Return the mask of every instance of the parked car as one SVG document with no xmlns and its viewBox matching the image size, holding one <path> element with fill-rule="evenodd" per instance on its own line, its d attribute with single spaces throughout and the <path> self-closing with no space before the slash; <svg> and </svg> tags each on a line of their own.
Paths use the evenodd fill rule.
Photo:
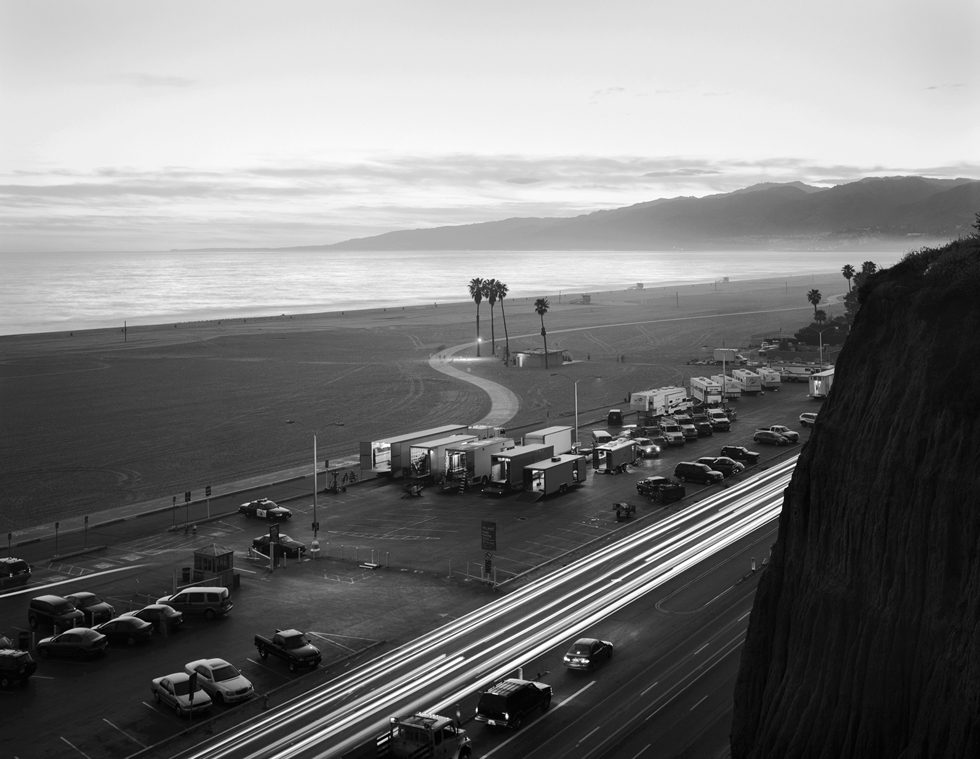
<svg viewBox="0 0 980 759">
<path fill-rule="evenodd" d="M 198 677 L 198 683 L 215 703 L 237 703 L 251 698 L 254 694 L 254 689 L 252 683 L 242 675 L 238 669 L 228 662 L 219 658 L 193 660 L 184 665 L 184 669 L 188 674 L 196 673 Z"/>
<path fill-rule="evenodd" d="M 154 628 L 153 624 L 133 616 L 121 616 L 99 624 L 91 628 L 107 637 L 110 645 L 117 644 L 132 646 L 138 643 L 144 643 L 152 639 Z"/>
<path fill-rule="evenodd" d="M 270 499 L 264 498 L 244 503 L 239 506 L 239 513 L 243 514 L 247 517 L 262 519 L 269 521 L 276 522 L 286 521 L 292 518 L 292 513 L 290 509 L 280 506 Z"/>
<path fill-rule="evenodd" d="M 574 642 L 562 659 L 566 668 L 580 670 L 593 670 L 598 664 L 611 658 L 614 647 L 611 642 L 594 638 L 580 638 Z"/>
<path fill-rule="evenodd" d="M 31 567 L 29 563 L 23 559 L 12 557 L 2 557 L 0 560 L 0 589 L 18 586 L 26 584 L 31 575 Z"/>
<path fill-rule="evenodd" d="M 84 624 L 84 614 L 65 598 L 54 595 L 41 595 L 30 600 L 28 611 L 28 623 L 31 629 L 36 630 L 42 625 L 59 630 L 63 630 Z"/>
<path fill-rule="evenodd" d="M 156 603 L 145 606 L 141 609 L 124 613 L 121 617 L 133 617 L 151 623 L 156 631 L 160 633 L 169 633 L 178 630 L 184 622 L 183 613 L 166 604 Z"/>
<path fill-rule="evenodd" d="M 753 465 L 757 463 L 760 456 L 759 452 L 749 450 L 743 446 L 722 446 L 720 454 L 744 463 L 747 465 Z"/>
<path fill-rule="evenodd" d="M 702 463 L 707 465 L 711 468 L 721 472 L 726 477 L 740 473 L 745 470 L 745 465 L 727 456 L 720 456 L 718 457 L 703 457 L 696 460 L 696 463 Z"/>
<path fill-rule="evenodd" d="M 30 677 L 36 670 L 37 665 L 29 652 L 15 649 L 10 645 L 4 644 L 0 649 L 0 688 L 7 688 L 15 684 L 26 685 Z"/>
<path fill-rule="evenodd" d="M 305 544 L 292 538 L 285 534 L 280 534 L 278 542 L 278 551 L 288 557 L 296 558 L 300 558 L 305 554 L 307 549 Z M 269 555 L 270 549 L 270 536 L 267 534 L 254 538 L 252 542 L 252 547 L 264 554 Z"/>
<path fill-rule="evenodd" d="M 84 625 L 90 627 L 113 618 L 115 614 L 114 607 L 94 593 L 85 591 L 80 591 L 64 596 L 71 603 L 84 614 Z"/>
<path fill-rule="evenodd" d="M 165 604 L 187 615 L 201 615 L 210 620 L 228 614 L 234 606 L 228 588 L 217 586 L 191 586 L 184 589 L 175 594 L 159 598 L 156 604 Z"/>
<path fill-rule="evenodd" d="M 799 421 L 803 427 L 813 427 L 817 419 L 817 412 L 804 412 L 799 415 Z"/>
<path fill-rule="evenodd" d="M 753 436 L 753 442 L 770 445 L 781 446 L 790 445 L 791 441 L 781 434 L 767 430 L 757 430 Z"/>
<path fill-rule="evenodd" d="M 185 672 L 177 672 L 166 676 L 155 678 L 151 681 L 151 692 L 157 702 L 174 709 L 179 716 L 190 715 L 209 710 L 212 705 L 212 700 L 202 687 L 200 678 L 196 678 L 196 688 L 191 691 L 191 676 Z"/>
<path fill-rule="evenodd" d="M 645 437 L 637 437 L 633 439 L 636 445 L 636 450 L 642 458 L 658 458 L 661 454 L 661 448 L 651 438 Z"/>
<path fill-rule="evenodd" d="M 77 627 L 39 641 L 35 647 L 40 657 L 91 658 L 97 658 L 104 655 L 109 641 L 105 635 L 91 628 Z"/>
<path fill-rule="evenodd" d="M 651 496 L 663 485 L 670 482 L 669 478 L 662 476 L 651 476 L 640 479 L 636 483 L 636 489 L 639 495 Z"/>
<path fill-rule="evenodd" d="M 527 719 L 535 714 L 547 711 L 550 706 L 552 698 L 552 687 L 540 682 L 511 678 L 499 682 L 480 694 L 475 716 L 476 720 L 492 726 L 499 726 L 517 729 L 521 727 Z"/>
<path fill-rule="evenodd" d="M 688 462 L 679 462 L 675 467 L 674 472 L 674 476 L 682 482 L 694 482 L 707 485 L 714 484 L 720 482 L 725 478 L 722 472 L 716 470 L 702 463 Z"/>
</svg>

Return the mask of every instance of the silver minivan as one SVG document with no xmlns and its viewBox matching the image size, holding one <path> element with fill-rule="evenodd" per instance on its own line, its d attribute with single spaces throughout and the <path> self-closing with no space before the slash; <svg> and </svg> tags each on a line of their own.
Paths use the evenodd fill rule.
<svg viewBox="0 0 980 759">
<path fill-rule="evenodd" d="M 175 594 L 158 599 L 157 603 L 168 605 L 186 615 L 202 615 L 207 619 L 211 619 L 228 614 L 233 607 L 229 590 L 223 587 L 194 586 L 186 588 Z"/>
</svg>

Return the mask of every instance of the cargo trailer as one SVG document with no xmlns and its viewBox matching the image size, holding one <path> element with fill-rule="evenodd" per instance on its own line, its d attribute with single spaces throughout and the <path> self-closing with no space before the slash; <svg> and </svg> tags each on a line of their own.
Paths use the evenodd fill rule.
<svg viewBox="0 0 980 759">
<path fill-rule="evenodd" d="M 447 448 L 445 455 L 446 459 L 445 472 L 440 484 L 443 490 L 456 490 L 463 492 L 472 486 L 489 484 L 491 471 L 492 455 L 501 451 L 514 448 L 514 439 L 503 437 L 493 437 L 482 440 L 478 439 Z"/>
<path fill-rule="evenodd" d="M 525 467 L 527 485 L 526 489 L 540 497 L 558 493 L 563 493 L 584 481 L 587 476 L 587 458 L 582 454 L 571 454 L 567 453 L 558 455 L 542 461 L 536 462 Z"/>
<path fill-rule="evenodd" d="M 510 492 L 523 490 L 525 486 L 525 466 L 552 457 L 554 453 L 553 446 L 549 444 L 537 444 L 523 445 L 499 451 L 491 455 L 489 482 L 483 489 L 483 493 L 490 495 L 503 495 Z"/>
</svg>

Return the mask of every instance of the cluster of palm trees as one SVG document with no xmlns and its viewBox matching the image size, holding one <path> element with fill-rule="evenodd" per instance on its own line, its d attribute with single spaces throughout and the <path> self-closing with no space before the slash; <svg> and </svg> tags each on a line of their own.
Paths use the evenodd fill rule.
<svg viewBox="0 0 980 759">
<path fill-rule="evenodd" d="M 491 352 L 495 355 L 495 334 L 494 309 L 498 302 L 501 308 L 505 337 L 505 362 L 509 362 L 510 357 L 509 342 L 504 301 L 508 293 L 508 285 L 495 279 L 475 277 L 469 283 L 468 287 L 470 295 L 476 305 L 476 354 L 479 358 L 481 354 L 480 323 L 480 306 L 484 299 L 489 303 L 491 312 Z M 544 340 L 545 356 L 545 366 L 547 369 L 547 347 L 546 332 L 544 324 L 544 314 L 551 308 L 547 298 L 538 298 L 534 304 L 535 311 L 541 318 L 541 335 Z"/>
</svg>

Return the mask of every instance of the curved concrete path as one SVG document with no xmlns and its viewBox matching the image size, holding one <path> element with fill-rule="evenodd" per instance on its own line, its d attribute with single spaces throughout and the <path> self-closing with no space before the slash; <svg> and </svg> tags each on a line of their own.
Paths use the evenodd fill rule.
<svg viewBox="0 0 980 759">
<path fill-rule="evenodd" d="M 429 364 L 433 369 L 453 378 L 478 386 L 488 394 L 491 404 L 490 412 L 475 424 L 503 427 L 519 412 L 520 399 L 509 389 L 493 381 L 472 375 L 469 371 L 462 371 L 454 365 L 454 357 L 460 352 L 471 347 L 473 343 L 469 342 L 448 348 L 429 358 Z M 495 360 L 499 359 L 466 358 L 465 363 Z"/>
</svg>

